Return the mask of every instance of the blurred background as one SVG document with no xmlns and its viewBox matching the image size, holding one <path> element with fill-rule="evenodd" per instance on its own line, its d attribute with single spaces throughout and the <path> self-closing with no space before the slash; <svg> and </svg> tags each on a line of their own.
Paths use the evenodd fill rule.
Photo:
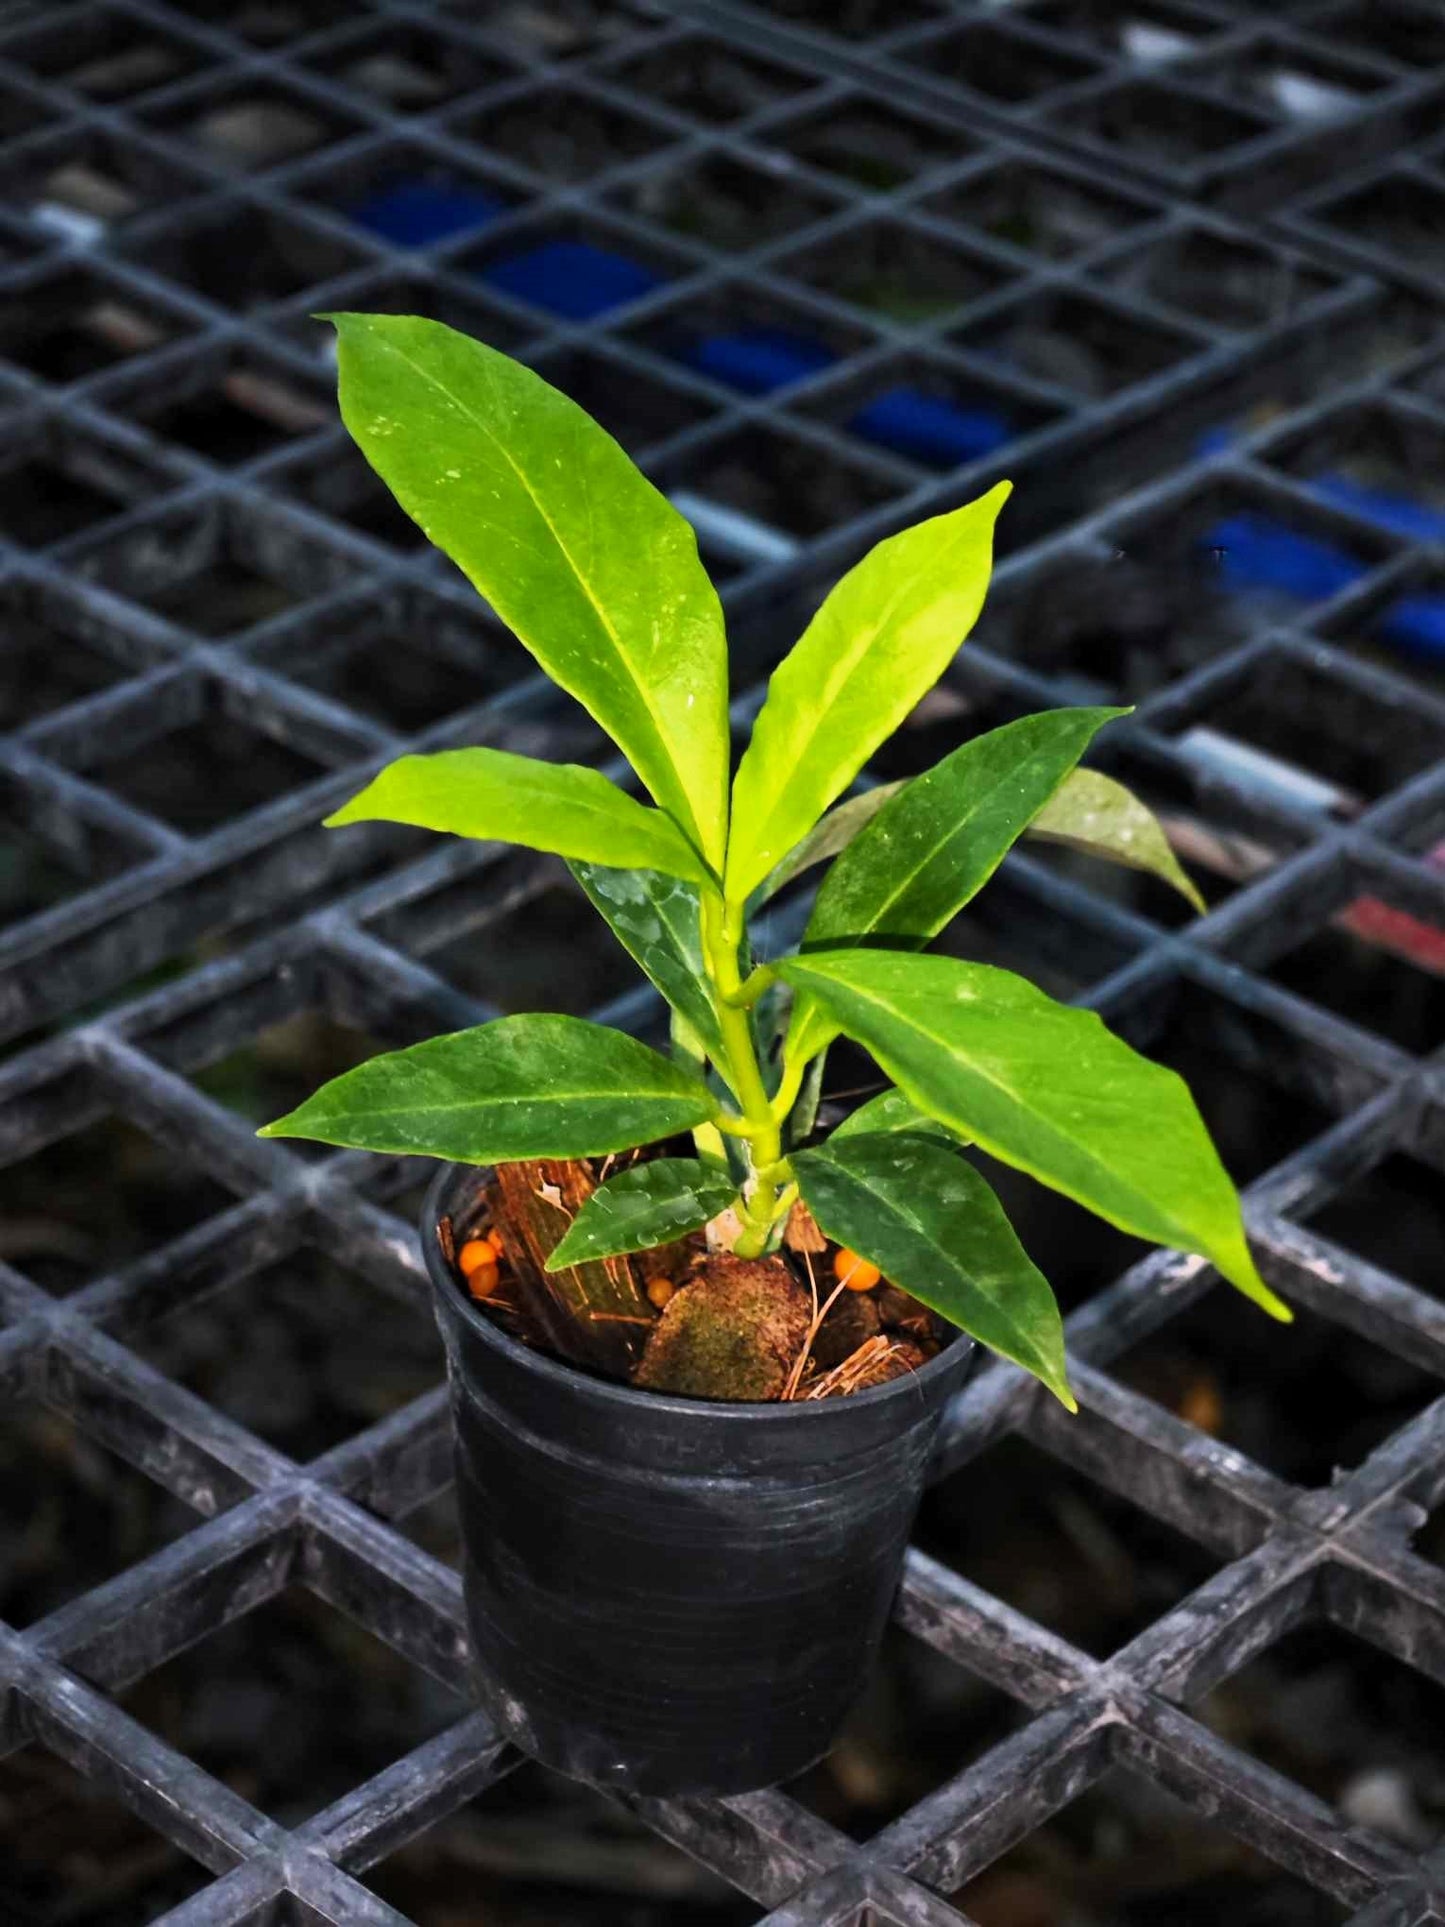
<svg viewBox="0 0 1445 1927">
<path fill-rule="evenodd" d="M 1408 1927 L 1434 1919 L 1445 1811 L 1445 1320 L 1440 1307 L 1445 989 L 1445 17 L 1435 0 L 655 0 L 194 0 L 0 4 L 0 1922 L 6 1927 L 367 1922 L 449 1927 L 974 1921 L 977 1927 Z M 479 743 L 604 764 L 610 751 L 391 501 L 338 426 L 327 309 L 425 313 L 522 357 L 598 416 L 692 521 L 729 613 L 739 728 L 828 582 L 878 537 L 1013 477 L 994 590 L 973 640 L 863 781 L 911 775 L 972 734 L 1049 703 L 1135 703 L 1096 759 L 1153 804 L 1211 904 L 1203 921 L 1149 877 L 1027 844 L 942 941 L 1082 1001 L 1190 1081 L 1248 1205 L 1266 1271 L 1302 1309 L 1289 1332 L 1000 1167 L 988 1172 L 1068 1313 L 1084 1414 L 1057 1419 L 1014 1373 L 981 1372 L 954 1414 L 883 1663 L 835 1753 L 794 1787 L 746 1801 L 624 1805 L 499 1753 L 467 1699 L 441 1360 L 412 1239 L 424 1167 L 253 1139 L 255 1126 L 371 1052 L 521 1008 L 585 1012 L 657 1037 L 659 1010 L 561 866 L 511 851 L 320 820 L 403 748 Z M 838 1107 L 878 1084 L 870 1062 L 835 1049 L 827 1090 Z M 807 915 L 806 881 L 772 906 L 765 941 L 791 942 Z"/>
</svg>

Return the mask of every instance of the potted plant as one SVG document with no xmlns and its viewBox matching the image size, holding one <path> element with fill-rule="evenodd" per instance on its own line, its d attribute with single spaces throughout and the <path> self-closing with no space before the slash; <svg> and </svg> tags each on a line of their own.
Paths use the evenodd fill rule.
<svg viewBox="0 0 1445 1927">
<path fill-rule="evenodd" d="M 1155 871 L 1192 894 L 1150 812 L 1079 759 L 1119 709 L 1054 709 L 971 738 L 922 776 L 844 799 L 865 763 L 942 674 L 980 610 L 1007 486 L 883 540 L 835 585 L 777 671 L 731 775 L 722 611 L 688 524 L 581 408 L 521 364 L 422 318 L 336 314 L 342 415 L 400 504 L 624 753 L 650 805 L 600 774 L 481 747 L 402 757 L 329 821 L 384 819 L 559 855 L 670 1008 L 670 1050 L 568 1015 L 511 1016 L 368 1061 L 323 1088 L 264 1134 L 445 1159 L 421 1226 L 452 1385 L 470 1619 L 480 1691 L 504 1728 L 544 1762 L 643 1793 L 734 1792 L 784 1779 L 826 1751 L 881 1637 L 939 1416 L 979 1343 L 1030 1371 L 1071 1409 L 1059 1310 L 965 1148 L 972 1142 L 1137 1235 L 1200 1254 L 1260 1307 L 1288 1318 L 1248 1253 L 1237 1196 L 1182 1080 L 1133 1052 L 1091 1012 L 1057 1003 L 1011 972 L 923 952 L 1027 830 Z M 824 1136 L 815 1128 L 822 1063 L 840 1035 L 872 1054 L 888 1087 Z M 829 861 L 797 953 L 755 962 L 749 914 L 810 865 Z"/>
</svg>

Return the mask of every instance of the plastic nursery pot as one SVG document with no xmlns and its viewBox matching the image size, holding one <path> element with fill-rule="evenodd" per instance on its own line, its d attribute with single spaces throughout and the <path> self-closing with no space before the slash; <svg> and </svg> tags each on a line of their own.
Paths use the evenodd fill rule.
<svg viewBox="0 0 1445 1927">
<path fill-rule="evenodd" d="M 866 1392 L 812 1403 L 729 1403 L 662 1396 L 588 1374 L 515 1342 L 476 1306 L 441 1255 L 436 1228 L 442 1215 L 466 1225 L 486 1175 L 473 1167 L 446 1167 L 429 1191 L 421 1232 L 448 1358 L 469 1621 L 479 1696 L 504 1730 L 527 1753 L 560 1771 L 647 1795 L 726 1794 L 766 1787 L 800 1772 L 826 1753 L 877 1656 L 939 1420 L 973 1363 L 973 1343 L 960 1336 L 918 1372 Z"/>
</svg>

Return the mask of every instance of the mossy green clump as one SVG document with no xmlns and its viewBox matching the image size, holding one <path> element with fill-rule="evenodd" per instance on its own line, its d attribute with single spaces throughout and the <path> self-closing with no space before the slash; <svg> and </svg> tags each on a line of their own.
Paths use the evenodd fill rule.
<svg viewBox="0 0 1445 1927">
<path fill-rule="evenodd" d="M 786 1263 L 776 1258 L 753 1260 L 719 1253 L 669 1301 L 651 1335 L 633 1383 L 658 1392 L 723 1400 L 777 1400 L 806 1341 L 811 1320 L 811 1300 Z"/>
</svg>

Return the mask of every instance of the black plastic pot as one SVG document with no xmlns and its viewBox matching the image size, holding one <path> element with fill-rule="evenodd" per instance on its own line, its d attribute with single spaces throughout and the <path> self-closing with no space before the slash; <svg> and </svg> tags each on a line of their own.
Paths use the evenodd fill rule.
<svg viewBox="0 0 1445 1927">
<path fill-rule="evenodd" d="M 941 1411 L 972 1365 L 973 1344 L 960 1337 L 917 1373 L 861 1394 L 813 1403 L 738 1404 L 664 1397 L 592 1376 L 516 1343 L 474 1305 L 441 1256 L 435 1228 L 444 1214 L 463 1230 L 475 1211 L 482 1174 L 470 1166 L 444 1169 L 429 1193 L 421 1231 L 449 1362 L 468 1609 L 477 1684 L 484 1703 L 520 1748 L 558 1770 L 646 1794 L 733 1793 L 770 1785 L 798 1773 L 827 1751 L 877 1655 Z"/>
</svg>

